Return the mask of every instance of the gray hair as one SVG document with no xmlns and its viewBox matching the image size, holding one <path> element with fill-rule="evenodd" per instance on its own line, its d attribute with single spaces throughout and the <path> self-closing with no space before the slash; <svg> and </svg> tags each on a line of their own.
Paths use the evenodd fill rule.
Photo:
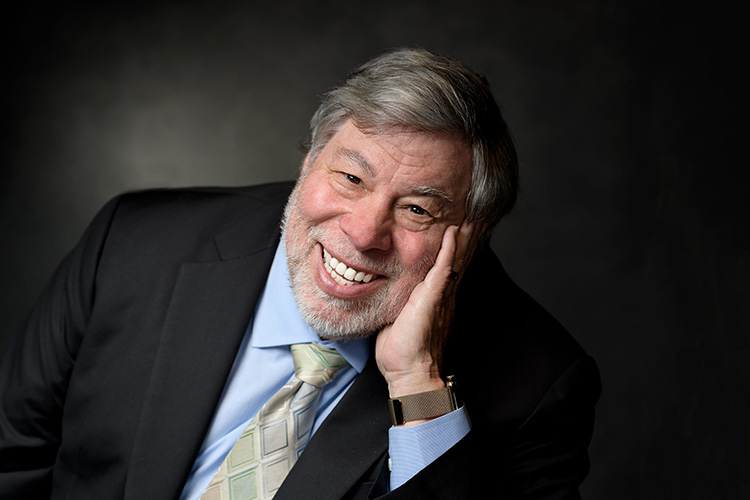
<svg viewBox="0 0 750 500">
<path fill-rule="evenodd" d="M 466 207 L 469 220 L 485 222 L 489 229 L 513 208 L 518 188 L 518 162 L 511 135 L 485 78 L 456 60 L 419 49 L 396 49 L 382 54 L 366 62 L 354 70 L 342 85 L 326 93 L 311 120 L 311 136 L 309 156 L 311 163 L 348 118 L 361 130 L 378 131 L 401 127 L 418 131 L 455 134 L 471 146 L 473 157 L 472 179 Z"/>
</svg>

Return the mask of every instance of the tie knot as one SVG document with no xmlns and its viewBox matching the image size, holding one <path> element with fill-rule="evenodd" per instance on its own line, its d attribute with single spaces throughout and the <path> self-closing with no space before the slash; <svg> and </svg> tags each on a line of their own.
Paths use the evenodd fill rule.
<svg viewBox="0 0 750 500">
<path fill-rule="evenodd" d="M 307 343 L 305 344 L 295 344 L 291 346 L 291 351 L 293 356 L 295 371 L 295 375 L 302 381 L 317 387 L 321 387 L 332 381 L 336 373 L 348 365 L 345 359 L 334 349 L 327 348 L 315 343 Z"/>
</svg>

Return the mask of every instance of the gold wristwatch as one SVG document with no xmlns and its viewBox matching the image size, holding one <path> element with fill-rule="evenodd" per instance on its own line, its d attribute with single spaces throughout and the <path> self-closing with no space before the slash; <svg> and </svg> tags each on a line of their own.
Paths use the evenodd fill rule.
<svg viewBox="0 0 750 500">
<path fill-rule="evenodd" d="M 455 387 L 454 376 L 449 376 L 445 387 L 441 389 L 419 393 L 407 395 L 389 399 L 389 406 L 393 425 L 402 425 L 407 422 L 417 420 L 438 417 L 455 410 L 459 407 L 458 400 L 455 393 Z"/>
</svg>

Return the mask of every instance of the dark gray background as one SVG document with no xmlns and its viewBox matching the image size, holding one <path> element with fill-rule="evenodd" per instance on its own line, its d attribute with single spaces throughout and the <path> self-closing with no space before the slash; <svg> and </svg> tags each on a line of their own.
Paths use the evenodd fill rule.
<svg viewBox="0 0 750 500">
<path fill-rule="evenodd" d="M 712 2 L 693 12 L 681 3 L 629 1 L 404 1 L 394 2 L 162 2 L 97 5 L 34 3 L 3 15 L 2 169 L 0 173 L 0 280 L 1 350 L 53 270 L 103 202 L 122 191 L 158 186 L 239 185 L 294 178 L 301 155 L 299 148 L 318 97 L 361 61 L 390 46 L 417 45 L 457 57 L 488 75 L 516 138 L 523 171 L 523 192 L 516 211 L 501 224 L 492 242 L 513 278 L 564 323 L 600 364 L 604 386 L 591 453 L 593 470 L 582 491 L 587 498 L 750 499 L 750 418 L 749 251 L 746 153 L 739 150 L 740 73 L 748 61 L 737 13 Z"/>
</svg>

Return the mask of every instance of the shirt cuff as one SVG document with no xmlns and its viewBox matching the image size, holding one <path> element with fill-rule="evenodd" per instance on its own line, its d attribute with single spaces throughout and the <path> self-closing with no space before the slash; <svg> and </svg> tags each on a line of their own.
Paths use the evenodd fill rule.
<svg viewBox="0 0 750 500">
<path fill-rule="evenodd" d="M 442 416 L 419 425 L 406 427 L 390 427 L 389 432 L 389 451 L 390 487 L 392 491 L 403 484 L 443 454 L 464 437 L 470 430 L 471 424 L 464 406 L 454 411 Z"/>
</svg>

